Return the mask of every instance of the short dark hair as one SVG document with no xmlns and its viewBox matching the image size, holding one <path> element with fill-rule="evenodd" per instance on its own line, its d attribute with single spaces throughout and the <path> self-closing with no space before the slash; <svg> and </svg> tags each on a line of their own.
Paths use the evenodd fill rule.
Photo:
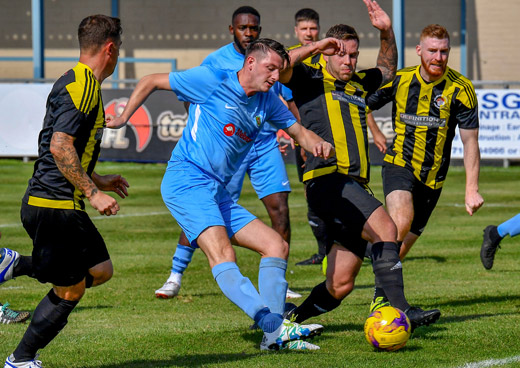
<svg viewBox="0 0 520 368">
<path fill-rule="evenodd" d="M 121 39 L 122 29 L 120 19 L 104 15 L 97 14 L 99 15 L 92 15 L 87 17 L 82 20 L 78 28 L 78 35 L 79 45 L 81 50 L 96 50 L 103 45 L 106 41 L 111 40 L 118 43 Z"/>
<path fill-rule="evenodd" d="M 296 12 L 295 17 L 295 25 L 298 25 L 299 22 L 304 21 L 312 21 L 316 22 L 317 25 L 319 25 L 319 14 L 314 10 L 310 8 L 303 8 Z"/>
<path fill-rule="evenodd" d="M 259 24 L 260 22 L 260 15 L 258 11 L 254 8 L 250 6 L 242 6 L 237 9 L 234 12 L 232 16 L 232 19 L 231 24 L 235 23 L 234 22 L 235 17 L 241 14 L 250 14 L 255 16 L 258 17 Z"/>
<path fill-rule="evenodd" d="M 251 53 L 258 51 L 266 55 L 267 55 L 270 50 L 274 52 L 279 55 L 282 59 L 284 63 L 290 63 L 290 59 L 288 54 L 283 45 L 277 41 L 271 39 L 265 38 L 261 38 L 256 40 L 249 44 L 246 50 L 245 55 L 246 59 Z"/>
<path fill-rule="evenodd" d="M 326 36 L 326 37 L 330 37 L 335 38 L 341 40 L 356 40 L 359 45 L 359 37 L 356 31 L 353 27 L 343 24 L 338 24 L 333 26 L 327 31 Z"/>
</svg>

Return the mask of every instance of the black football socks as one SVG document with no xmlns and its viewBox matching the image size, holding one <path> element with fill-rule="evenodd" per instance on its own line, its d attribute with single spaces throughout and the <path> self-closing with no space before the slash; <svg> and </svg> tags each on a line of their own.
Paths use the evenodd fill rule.
<svg viewBox="0 0 520 368">
<path fill-rule="evenodd" d="M 51 288 L 48 294 L 44 297 L 35 310 L 31 322 L 18 346 L 13 354 L 16 362 L 20 362 L 29 361 L 34 359 L 38 350 L 44 348 L 63 328 L 67 324 L 67 320 L 69 315 L 78 303 L 78 301 L 70 301 L 59 298 Z"/>
<path fill-rule="evenodd" d="M 372 265 L 375 276 L 375 297 L 386 295 L 391 305 L 404 311 L 410 307 L 404 295 L 404 285 L 402 271 L 402 266 L 398 252 L 398 245 L 393 242 L 379 242 L 372 245 Z"/>
<path fill-rule="evenodd" d="M 295 322 L 300 323 L 312 317 L 317 316 L 330 311 L 336 308 L 341 304 L 341 300 L 338 300 L 330 294 L 326 287 L 326 280 L 313 288 L 309 296 L 300 306 L 296 308 L 292 314 L 295 316 Z"/>
</svg>

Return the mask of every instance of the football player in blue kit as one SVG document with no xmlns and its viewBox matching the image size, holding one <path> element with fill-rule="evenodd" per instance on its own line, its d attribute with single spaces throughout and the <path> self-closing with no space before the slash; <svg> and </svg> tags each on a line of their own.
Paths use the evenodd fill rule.
<svg viewBox="0 0 520 368">
<path fill-rule="evenodd" d="M 188 122 L 182 137 L 174 148 L 163 179 L 161 190 L 164 202 L 183 230 L 191 244 L 197 243 L 207 257 L 214 277 L 225 296 L 252 318 L 264 332 L 260 350 L 297 349 L 319 349 L 316 345 L 301 341 L 321 333 L 324 327 L 318 325 L 301 325 L 282 319 L 287 285 L 285 276 L 289 246 L 277 232 L 263 223 L 234 201 L 226 187 L 248 153 L 266 121 L 284 130 L 312 155 L 325 158 L 335 155 L 333 146 L 299 124 L 271 88 L 279 80 L 280 72 L 289 61 L 288 54 L 280 43 L 267 39 L 260 39 L 248 45 L 243 66 L 238 72 L 221 70 L 206 66 L 202 66 L 178 73 L 153 74 L 141 78 L 120 117 L 107 117 L 107 127 L 120 128 L 154 90 L 173 90 L 181 101 L 190 102 Z M 261 253 L 257 291 L 249 279 L 242 275 L 236 263 L 236 254 L 230 242 Z M 344 47 L 331 38 L 329 45 L 324 43 L 323 50 L 331 50 L 335 53 L 344 52 Z"/>
<path fill-rule="evenodd" d="M 239 168 L 228 183 L 226 188 L 234 201 L 238 201 L 246 172 L 249 176 L 252 184 L 259 198 L 263 203 L 270 217 L 272 228 L 279 233 L 286 242 L 290 244 L 290 226 L 288 200 L 288 195 L 291 190 L 284 162 L 279 150 L 275 128 L 269 124 L 264 124 L 251 149 Z M 260 22 L 260 15 L 257 10 L 249 6 L 243 6 L 234 11 L 232 18 L 232 24 L 228 27 L 234 38 L 234 42 L 228 44 L 208 55 L 201 65 L 210 66 L 217 69 L 232 71 L 237 71 L 241 69 L 244 63 L 245 50 L 250 43 L 258 39 L 261 31 Z M 155 295 L 159 298 L 167 299 L 175 297 L 180 291 L 182 277 L 191 260 L 196 247 L 190 246 L 186 237 L 182 232 L 175 253 L 172 258 L 172 268 L 168 278 L 161 288 L 155 291 Z M 296 107 L 292 99 L 292 90 L 276 82 L 272 89 L 277 95 L 281 95 L 288 104 L 292 112 L 296 111 Z M 298 298 L 302 296 L 288 288 L 286 298 Z"/>
</svg>

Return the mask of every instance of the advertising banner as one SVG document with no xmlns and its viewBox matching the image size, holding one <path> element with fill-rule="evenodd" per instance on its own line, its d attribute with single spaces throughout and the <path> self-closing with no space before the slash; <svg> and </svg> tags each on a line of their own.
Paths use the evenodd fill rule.
<svg viewBox="0 0 520 368">
<path fill-rule="evenodd" d="M 47 97 L 52 88 L 52 84 L 0 84 L 0 157 L 37 157 L 38 151 L 38 136 L 41 129 L 45 112 Z"/>
<path fill-rule="evenodd" d="M 520 159 L 520 90 L 506 90 L 476 90 L 478 100 L 480 125 L 479 132 L 479 145 L 482 159 Z M 463 146 L 458 129 L 452 147 L 452 158 L 463 158 Z"/>
<path fill-rule="evenodd" d="M 152 162 L 166 162 L 170 158 L 171 152 L 180 138 L 187 121 L 187 114 L 184 106 L 171 91 L 155 91 L 136 112 L 125 127 L 118 130 L 105 129 L 102 141 L 101 160 Z M 0 157 L 37 157 L 38 149 L 38 136 L 43 121 L 47 96 L 52 88 L 52 84 L 0 84 Z M 520 90 L 477 90 L 480 123 L 479 142 L 482 158 L 497 159 L 520 159 Z M 107 90 L 102 91 L 106 114 L 116 115 L 122 111 L 133 89 Z M 391 114 L 391 105 L 387 104 L 383 109 L 373 112 L 376 122 L 390 144 L 393 137 Z M 463 158 L 463 147 L 458 130 L 453 143 L 452 158 Z M 380 164 L 383 156 L 372 142 L 371 134 L 369 130 L 370 154 L 372 164 Z M 290 149 L 285 162 L 294 163 L 293 153 Z"/>
<path fill-rule="evenodd" d="M 187 121 L 187 113 L 183 103 L 178 100 L 172 91 L 157 91 L 150 95 L 143 105 L 133 115 L 126 126 L 116 130 L 112 129 L 105 129 L 102 140 L 100 160 L 120 161 L 153 162 L 165 162 L 169 160 L 172 151 L 181 136 Z M 132 91 L 130 88 L 123 90 L 106 90 L 102 92 L 106 115 L 110 114 L 116 116 L 120 114 L 124 108 Z"/>
</svg>

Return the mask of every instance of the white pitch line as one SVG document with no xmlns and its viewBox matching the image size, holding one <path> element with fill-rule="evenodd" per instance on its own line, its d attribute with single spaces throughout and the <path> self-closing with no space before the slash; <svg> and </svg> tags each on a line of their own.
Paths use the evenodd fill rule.
<svg viewBox="0 0 520 368">
<path fill-rule="evenodd" d="M 102 220 L 116 218 L 137 217 L 152 216 L 159 215 L 163 215 L 170 214 L 170 212 L 166 211 L 160 211 L 160 212 L 138 213 L 122 214 L 118 214 L 114 216 L 97 216 L 91 217 L 91 219 L 96 220 Z M 0 224 L 0 228 L 19 227 L 23 226 L 22 225 L 21 223 L 15 223 L 13 224 Z"/>
<path fill-rule="evenodd" d="M 476 368 L 491 367 L 509 364 L 516 362 L 520 362 L 520 354 L 519 356 L 515 356 L 507 358 L 501 359 L 491 359 L 478 362 L 468 363 L 462 366 L 459 367 L 462 368 Z"/>
<path fill-rule="evenodd" d="M 520 207 L 516 204 L 495 203 L 484 203 L 483 207 L 487 207 L 504 208 L 517 208 Z M 465 204 L 461 203 L 444 204 L 440 203 L 436 205 L 442 207 L 465 207 Z"/>
<path fill-rule="evenodd" d="M 150 216 L 161 215 L 170 214 L 170 212 L 166 211 L 160 211 L 160 212 L 140 213 L 120 214 L 118 214 L 114 216 L 97 216 L 91 217 L 91 219 L 96 220 L 108 219 L 112 218 L 137 217 Z"/>
<path fill-rule="evenodd" d="M 116 218 L 133 217 L 139 217 L 160 215 L 171 214 L 167 211 L 159 211 L 161 212 L 141 213 L 123 214 L 119 214 L 115 216 L 99 216 L 91 217 L 91 219 L 96 220 L 100 220 Z M 498 203 L 485 203 L 484 206 L 486 207 L 509 208 L 518 208 L 518 205 L 514 204 Z M 465 205 L 457 203 L 449 204 L 442 204 L 440 203 L 436 206 L 445 207 L 465 207 Z M 23 224 L 19 223 L 13 224 L 0 224 L 0 228 L 20 227 Z M 302 207 L 305 205 L 292 205 L 292 207 Z"/>
</svg>

